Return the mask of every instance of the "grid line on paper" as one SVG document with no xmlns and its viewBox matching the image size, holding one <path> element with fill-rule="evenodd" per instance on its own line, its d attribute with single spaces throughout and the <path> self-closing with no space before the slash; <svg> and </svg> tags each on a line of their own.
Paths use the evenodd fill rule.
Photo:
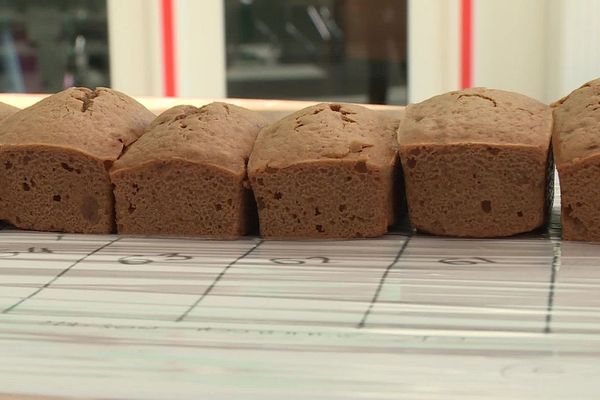
<svg viewBox="0 0 600 400">
<path fill-rule="evenodd" d="M 246 257 L 258 248 L 265 240 L 259 239 L 256 244 L 244 253 L 230 263 L 219 273 L 215 279 L 192 305 L 174 321 L 177 322 L 181 322 L 201 303 L 203 299 L 209 295 L 217 284 L 224 276 L 231 267 Z"/>
<path fill-rule="evenodd" d="M 42 291 L 47 288 L 55 282 L 73 268 L 83 261 L 118 241 L 122 237 L 118 236 L 101 246 L 86 254 L 71 264 L 50 280 L 40 287 L 38 289 L 2 311 L 0 314 L 8 314 L 23 303 L 39 294 Z"/>
<path fill-rule="evenodd" d="M 560 241 L 555 242 L 553 248 L 553 256 L 551 266 L 551 274 L 550 279 L 548 299 L 546 313 L 545 322 L 544 333 L 548 334 L 552 333 L 551 325 L 552 321 L 552 312 L 553 314 L 555 288 L 557 271 L 560 266 L 561 262 L 561 245 Z"/>
<path fill-rule="evenodd" d="M 381 277 L 377 288 L 371 301 L 360 322 L 358 323 L 357 328 L 364 328 L 365 325 L 368 318 L 371 313 L 374 306 L 377 302 L 386 279 L 390 271 L 394 265 L 398 262 L 405 251 L 413 234 L 409 234 L 397 253 L 393 261 L 389 264 L 384 272 Z"/>
</svg>

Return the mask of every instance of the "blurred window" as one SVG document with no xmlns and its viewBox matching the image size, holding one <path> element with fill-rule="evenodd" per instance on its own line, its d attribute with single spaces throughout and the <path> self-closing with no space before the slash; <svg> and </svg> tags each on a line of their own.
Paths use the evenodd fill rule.
<svg viewBox="0 0 600 400">
<path fill-rule="evenodd" d="M 107 9 L 106 0 L 0 0 L 0 92 L 55 92 L 69 86 L 78 85 L 93 87 L 110 85 L 108 44 Z"/>
<path fill-rule="evenodd" d="M 225 0 L 226 9 L 227 79 L 228 97 L 255 98 L 310 99 L 320 100 L 402 104 L 406 103 L 407 64 L 406 59 L 407 25 L 406 0 Z"/>
</svg>

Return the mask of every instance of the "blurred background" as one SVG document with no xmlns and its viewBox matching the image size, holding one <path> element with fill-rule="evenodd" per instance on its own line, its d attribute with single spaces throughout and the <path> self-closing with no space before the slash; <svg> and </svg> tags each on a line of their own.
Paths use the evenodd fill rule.
<svg viewBox="0 0 600 400">
<path fill-rule="evenodd" d="M 418 101 L 442 92 L 468 86 L 485 86 L 518 91 L 547 102 L 555 100 L 586 81 L 600 76 L 600 0 L 217 0 L 0 0 L 0 92 L 50 93 L 72 85 L 113 87 L 133 95 L 196 97 L 210 98 L 224 97 L 280 99 L 302 99 L 397 104 Z"/>
<path fill-rule="evenodd" d="M 61 90 L 66 86 L 77 84 L 86 85 L 110 85 L 110 77 L 107 14 L 106 1 L 88 0 L 19 0 L 0 0 L 0 89 L 4 92 L 52 92 Z"/>
</svg>

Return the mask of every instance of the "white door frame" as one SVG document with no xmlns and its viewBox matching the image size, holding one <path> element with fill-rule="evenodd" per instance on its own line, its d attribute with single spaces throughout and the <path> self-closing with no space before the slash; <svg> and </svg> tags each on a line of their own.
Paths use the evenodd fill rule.
<svg viewBox="0 0 600 400">
<path fill-rule="evenodd" d="M 164 14 L 167 8 L 171 9 L 173 42 L 169 44 L 174 48 L 174 64 L 175 96 L 185 97 L 190 96 L 199 97 L 222 98 L 226 95 L 224 12 L 223 0 L 108 0 L 109 47 L 110 51 L 111 84 L 113 88 L 135 95 L 154 96 L 166 96 L 165 87 L 165 37 Z"/>
</svg>

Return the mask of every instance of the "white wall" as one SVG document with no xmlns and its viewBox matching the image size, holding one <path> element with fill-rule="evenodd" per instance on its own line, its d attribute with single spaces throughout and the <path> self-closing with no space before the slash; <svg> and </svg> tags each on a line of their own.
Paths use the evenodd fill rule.
<svg viewBox="0 0 600 400">
<path fill-rule="evenodd" d="M 600 77 L 600 0 L 550 0 L 551 8 L 549 15 L 548 51 L 547 60 L 548 64 L 551 68 L 551 75 L 548 77 L 552 80 L 547 93 L 548 100 L 553 101 L 566 95 L 587 81 Z"/>
<path fill-rule="evenodd" d="M 131 95 L 162 95 L 163 84 L 162 79 L 162 50 L 161 46 L 159 0 L 108 0 L 108 18 L 111 84 L 113 88 L 123 91 Z"/>
<path fill-rule="evenodd" d="M 552 102 L 564 96 L 585 82 L 600 76 L 600 0 L 475 0 L 475 84 L 483 86 L 491 86 L 503 89 L 518 91 L 546 102 Z"/>
<path fill-rule="evenodd" d="M 408 36 L 409 40 L 408 51 L 409 86 L 408 95 L 409 102 L 418 102 L 437 94 L 458 88 L 459 82 L 459 0 L 409 0 L 408 9 Z"/>
<path fill-rule="evenodd" d="M 175 0 L 174 7 L 176 49 L 177 92 L 178 96 L 186 97 L 211 97 L 220 98 L 226 96 L 226 68 L 225 51 L 224 0 Z"/>
<path fill-rule="evenodd" d="M 546 0 L 475 0 L 473 16 L 474 20 L 473 32 L 474 44 L 474 76 L 473 82 L 475 86 L 485 86 L 500 89 L 516 91 L 541 100 L 545 100 L 547 75 L 545 54 L 548 44 L 545 28 L 547 23 L 546 12 Z"/>
<path fill-rule="evenodd" d="M 111 76 L 111 86 L 132 95 L 164 96 L 163 57 L 160 0 L 108 0 L 109 32 Z M 223 0 L 173 0 L 173 9 L 175 45 L 177 96 L 222 98 L 226 95 L 224 19 Z"/>
<path fill-rule="evenodd" d="M 473 0 L 473 30 L 474 46 L 473 85 L 517 91 L 546 102 L 555 101 L 587 81 L 600 77 L 600 0 Z M 415 102 L 459 87 L 459 2 L 454 0 L 411 0 L 409 15 L 409 58 L 410 73 L 409 101 Z"/>
</svg>

